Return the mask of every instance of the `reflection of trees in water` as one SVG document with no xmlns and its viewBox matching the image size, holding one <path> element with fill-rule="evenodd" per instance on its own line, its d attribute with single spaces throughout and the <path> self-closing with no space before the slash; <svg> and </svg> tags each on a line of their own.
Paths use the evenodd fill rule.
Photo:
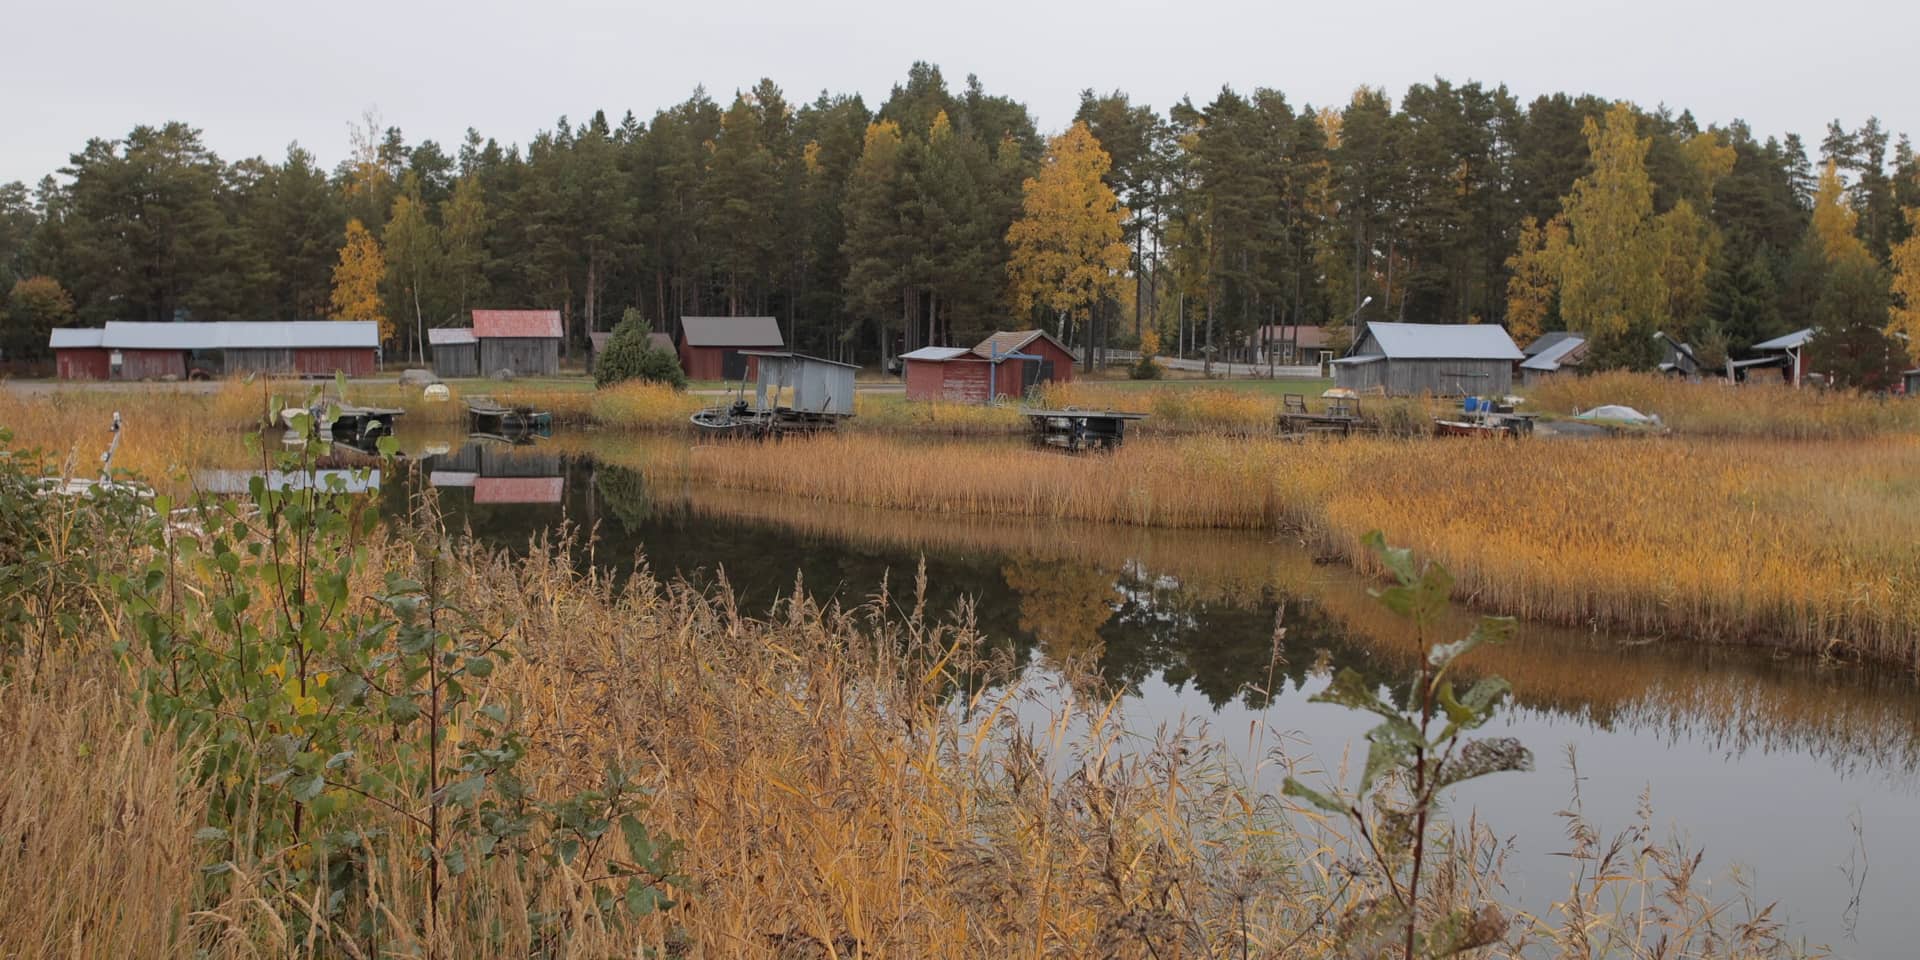
<svg viewBox="0 0 1920 960">
<path fill-rule="evenodd" d="M 593 481 L 602 509 L 611 514 L 621 525 L 625 533 L 638 534 L 653 517 L 654 511 L 645 478 L 640 472 L 626 468 L 601 464 L 593 468 Z"/>
<path fill-rule="evenodd" d="M 1114 584 L 1112 576 L 1092 565 L 1024 556 L 1011 559 L 1000 568 L 1007 587 L 1019 596 L 1019 628 L 1037 642 L 1049 661 L 1058 668 L 1073 663 L 1085 664 L 1100 653 L 1102 641 L 1098 631 L 1113 616 Z"/>
<path fill-rule="evenodd" d="M 696 488 L 647 486 L 642 471 L 603 464 L 571 471 L 567 507 L 475 504 L 460 490 L 445 495 L 450 524 L 510 550 L 524 550 L 532 525 L 601 518 L 599 563 L 624 565 L 641 549 L 661 576 L 725 569 L 746 610 L 757 611 L 792 589 L 797 571 L 815 597 L 863 603 L 887 577 L 898 599 L 924 555 L 928 567 L 928 613 L 941 617 L 971 598 L 983 637 L 1008 647 L 1016 666 L 1041 653 L 1051 664 L 1086 655 L 1109 682 L 1135 688 L 1153 678 L 1201 693 L 1215 708 L 1236 700 L 1256 709 L 1312 678 L 1317 655 L 1333 668 L 1351 667 L 1400 695 L 1420 647 L 1367 592 L 1368 581 L 1343 569 L 1319 566 L 1303 551 L 1247 536 L 870 510 Z M 1920 695 L 1910 674 L 1678 641 L 1632 643 L 1621 638 L 1527 623 L 1514 643 L 1476 650 L 1460 664 L 1464 674 L 1499 673 L 1513 681 L 1519 706 L 1594 726 L 1712 744 L 1730 752 L 1788 749 L 1823 758 L 1845 774 L 1920 768 Z M 1471 628 L 1474 612 L 1459 608 L 1435 633 L 1450 638 Z M 405 492 L 395 483 L 381 492 L 391 514 L 401 510 Z M 1274 659 L 1276 615 L 1286 632 Z"/>
</svg>

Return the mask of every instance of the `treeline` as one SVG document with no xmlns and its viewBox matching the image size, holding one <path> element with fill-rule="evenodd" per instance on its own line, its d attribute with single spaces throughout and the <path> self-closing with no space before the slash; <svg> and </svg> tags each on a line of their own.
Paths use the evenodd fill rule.
<svg viewBox="0 0 1920 960">
<path fill-rule="evenodd" d="M 721 104 L 702 91 L 650 118 L 562 120 L 521 147 L 469 132 L 452 150 L 366 118 L 345 161 L 328 171 L 296 144 L 282 160 L 222 161 L 183 123 L 137 128 L 122 139 L 90 141 L 55 178 L 0 187 L 0 290 L 9 290 L 9 355 L 43 348 L 47 325 L 115 319 L 280 319 L 380 316 L 394 348 L 411 354 L 426 327 L 461 324 L 473 306 L 562 308 L 575 345 L 634 307 L 667 330 L 680 315 L 750 313 L 779 316 L 800 350 L 867 361 L 927 343 L 969 343 L 996 327 L 1081 321 L 1011 291 L 1008 229 L 1022 214 L 1022 187 L 1047 161 L 1047 147 L 1026 107 L 969 80 L 955 91 L 933 65 L 916 64 L 876 112 L 857 95 L 827 95 L 796 105 L 769 79 Z M 1920 200 L 1920 176 L 1910 143 L 1871 120 L 1856 131 L 1833 125 L 1812 149 L 1796 135 L 1759 140 L 1742 122 L 1703 128 L 1689 113 L 1622 107 L 1593 96 L 1546 95 L 1524 104 L 1503 88 L 1435 80 L 1398 97 L 1364 87 L 1346 104 L 1316 107 L 1264 88 L 1156 110 L 1119 93 L 1084 92 L 1077 115 L 1111 159 L 1103 177 L 1123 204 L 1124 278 L 1088 317 L 1102 342 L 1128 343 L 1148 324 L 1171 350 L 1242 349 L 1264 324 L 1338 324 L 1350 318 L 1507 324 L 1520 336 L 1573 323 L 1596 328 L 1620 364 L 1651 363 L 1635 337 L 1653 326 L 1715 352 L 1732 352 L 1795 327 L 1816 325 L 1838 270 L 1808 247 L 1823 170 L 1871 269 L 1855 272 L 1863 309 L 1900 310 L 1901 254 Z"/>
</svg>

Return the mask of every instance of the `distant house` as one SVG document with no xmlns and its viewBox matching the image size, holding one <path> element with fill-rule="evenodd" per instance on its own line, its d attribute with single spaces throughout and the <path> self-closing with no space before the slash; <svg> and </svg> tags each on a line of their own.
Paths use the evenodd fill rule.
<svg viewBox="0 0 1920 960">
<path fill-rule="evenodd" d="M 1515 364 L 1526 357 L 1503 328 L 1495 324 L 1426 324 L 1370 322 L 1346 356 L 1332 362 L 1337 386 L 1358 391 L 1380 391 L 1393 396 L 1428 394 L 1440 396 L 1499 395 L 1511 391 Z"/>
<path fill-rule="evenodd" d="M 999 397 L 1019 397 L 1039 383 L 1071 381 L 1075 355 L 1050 334 L 1039 330 L 996 333 L 974 347 L 926 347 L 901 355 L 908 399 L 940 399 L 958 402 L 984 402 Z"/>
<path fill-rule="evenodd" d="M 1315 325 L 1263 325 L 1255 331 L 1249 349 L 1255 363 L 1268 363 L 1268 354 L 1272 354 L 1272 362 L 1279 365 L 1325 365 L 1335 359 L 1335 352 L 1329 346 L 1330 338 L 1326 327 Z"/>
<path fill-rule="evenodd" d="M 427 333 L 434 373 L 442 379 L 480 377 L 479 342 L 470 328 L 430 328 Z"/>
<path fill-rule="evenodd" d="M 786 346 L 777 320 L 769 316 L 748 317 L 682 317 L 678 349 L 682 368 L 688 378 L 706 380 L 736 380 L 753 375 L 749 357 L 743 355 L 741 351 L 783 351 Z"/>
<path fill-rule="evenodd" d="M 184 322 L 180 323 L 114 322 L 92 329 L 57 328 L 49 335 L 59 377 L 70 379 L 142 380 L 243 373 L 300 376 L 372 376 L 378 365 L 378 324 L 371 321 Z"/>
<path fill-rule="evenodd" d="M 479 344 L 480 371 L 489 376 L 505 369 L 518 376 L 558 374 L 561 341 L 564 335 L 560 313 L 556 310 L 474 310 L 472 331 Z"/>
<path fill-rule="evenodd" d="M 1588 342 L 1583 335 L 1569 332 L 1554 332 L 1542 335 L 1522 350 L 1526 357 L 1519 365 L 1523 385 L 1532 385 L 1564 373 L 1577 373 L 1587 357 L 1589 350 Z"/>
<path fill-rule="evenodd" d="M 1920 369 L 1913 369 L 1902 372 L 1902 392 L 1904 396 L 1911 397 L 1920 396 Z"/>
</svg>

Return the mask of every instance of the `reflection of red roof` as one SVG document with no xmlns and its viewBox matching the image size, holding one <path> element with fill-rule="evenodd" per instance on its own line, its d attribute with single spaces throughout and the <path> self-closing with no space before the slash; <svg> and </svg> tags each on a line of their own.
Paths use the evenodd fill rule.
<svg viewBox="0 0 1920 960">
<path fill-rule="evenodd" d="M 555 310 L 473 310 L 473 334 L 479 338 L 558 338 L 563 336 L 560 312 Z"/>
<path fill-rule="evenodd" d="M 480 477 L 473 481 L 474 503 L 561 503 L 563 485 L 563 477 L 510 478 L 496 478 Z"/>
</svg>

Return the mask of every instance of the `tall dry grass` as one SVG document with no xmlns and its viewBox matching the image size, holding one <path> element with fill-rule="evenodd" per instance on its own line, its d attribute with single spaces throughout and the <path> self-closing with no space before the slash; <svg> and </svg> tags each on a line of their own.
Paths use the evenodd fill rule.
<svg viewBox="0 0 1920 960">
<path fill-rule="evenodd" d="M 1894 436 L 1843 442 L 1679 440 L 1655 443 L 1451 443 L 1382 439 L 1303 444 L 1196 437 L 1136 442 L 1108 456 L 1074 458 L 1012 444 L 942 443 L 902 444 L 871 436 L 840 435 L 767 444 L 701 446 L 684 458 L 628 458 L 616 447 L 605 455 L 660 482 L 695 483 L 854 505 L 938 513 L 1081 520 L 1146 526 L 1286 530 L 1364 566 L 1360 537 L 1372 528 L 1443 562 L 1458 576 L 1460 597 L 1531 620 L 1604 626 L 1647 635 L 1790 644 L 1809 650 L 1839 649 L 1881 660 L 1920 663 L 1920 553 L 1920 440 Z"/>
<path fill-rule="evenodd" d="M 1564 416 L 1605 404 L 1623 404 L 1661 417 L 1666 426 L 1678 433 L 1706 436 L 1805 440 L 1844 439 L 1920 431 L 1920 403 L 1843 391 L 1793 388 L 1778 384 L 1754 383 L 1735 386 L 1717 380 L 1695 383 L 1678 378 L 1618 371 L 1579 377 L 1558 377 L 1524 390 L 1531 411 Z"/>
<path fill-rule="evenodd" d="M 1249 789 L 1216 741 L 1181 730 L 1144 742 L 1121 729 L 1110 701 L 1075 684 L 1040 691 L 1009 680 L 966 625 L 927 618 L 917 587 L 852 609 L 814 607 L 799 591 L 766 619 L 745 618 L 723 590 L 708 596 L 640 574 L 620 588 L 573 563 L 564 544 L 542 544 L 523 560 L 464 547 L 448 560 L 445 600 L 466 611 L 476 629 L 502 632 L 519 652 L 474 693 L 525 716 L 527 756 L 519 770 L 536 790 L 590 786 L 610 760 L 636 767 L 653 792 L 645 811 L 648 827 L 685 845 L 677 868 L 689 878 L 676 909 L 620 929 L 594 907 L 591 865 L 539 874 L 469 851 L 474 867 L 450 880 L 439 920 L 428 923 L 414 825 L 372 810 L 382 868 L 332 916 L 326 886 L 291 886 L 282 853 L 210 877 L 195 868 L 228 853 L 196 838 L 207 796 L 190 786 L 191 755 L 147 727 L 104 648 L 123 622 L 108 604 L 81 604 L 60 658 L 0 674 L 0 825 L 9 841 L 0 847 L 0 942 L 19 955 L 273 957 L 296 955 L 541 956 L 836 957 L 1345 956 L 1353 922 L 1381 892 L 1355 865 L 1361 852 L 1334 827 Z M 1520 920 L 1488 954 L 1517 957 L 1524 937 L 1687 943 L 1698 957 L 1783 956 L 1769 927 L 1735 924 L 1734 913 L 1654 874 L 1637 885 L 1651 907 L 1597 918 L 1577 896 L 1558 919 Z M 1487 908 L 1500 894 L 1485 832 L 1462 824 L 1462 837 L 1435 866 L 1428 912 Z M 376 539 L 351 582 L 355 597 L 379 592 L 388 573 L 413 573 L 437 537 Z M 358 921 L 377 917 L 384 936 L 370 945 Z"/>
</svg>

